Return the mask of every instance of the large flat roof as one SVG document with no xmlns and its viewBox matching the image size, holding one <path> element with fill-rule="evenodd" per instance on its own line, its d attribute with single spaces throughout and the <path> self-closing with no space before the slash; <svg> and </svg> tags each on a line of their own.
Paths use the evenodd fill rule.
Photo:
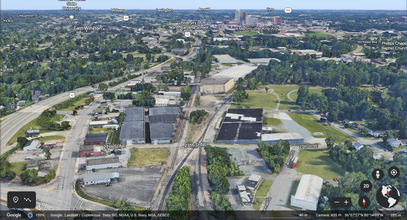
<svg viewBox="0 0 407 220">
<path fill-rule="evenodd" d="M 201 79 L 201 85 L 224 85 L 232 79 L 234 78 L 230 78 L 226 77 L 227 78 L 215 78 Z"/>
<path fill-rule="evenodd" d="M 96 165 L 105 164 L 119 163 L 120 162 L 118 157 L 116 156 L 114 157 L 106 157 L 94 159 L 90 159 L 86 160 L 86 166 Z"/>
<path fill-rule="evenodd" d="M 83 180 L 84 182 L 88 182 L 92 181 L 101 180 L 109 179 L 111 178 L 111 174 L 109 173 L 99 173 L 95 174 L 92 174 L 84 175 Z"/>
<path fill-rule="evenodd" d="M 142 107 L 130 107 L 125 109 L 125 121 L 143 121 L 144 117 L 144 111 Z"/>
<path fill-rule="evenodd" d="M 223 54 L 225 55 L 213 55 L 214 57 L 220 61 L 227 60 L 232 60 L 236 61 L 236 59 L 227 54 Z"/>
<path fill-rule="evenodd" d="M 175 114 L 179 114 L 181 111 L 180 107 L 154 107 L 149 109 L 149 114 L 150 116 L 155 115 L 164 115 Z"/>
<path fill-rule="evenodd" d="M 245 140 L 260 139 L 261 136 L 260 136 L 262 128 L 262 123 L 223 123 L 220 131 L 218 135 L 217 140 L 233 140 L 237 138 L 239 140 Z"/>
<path fill-rule="evenodd" d="M 296 193 L 294 197 L 296 201 L 293 202 L 297 202 L 301 203 L 301 201 L 313 204 L 314 207 L 315 205 L 315 210 L 318 203 L 318 199 L 322 188 L 323 180 L 321 177 L 313 175 L 302 175 L 301 179 L 298 186 Z"/>
<path fill-rule="evenodd" d="M 247 75 L 251 73 L 253 70 L 257 68 L 256 66 L 238 65 L 239 66 L 235 66 L 221 72 L 217 74 L 212 75 L 212 78 L 233 78 L 236 80 L 241 77 L 243 78 Z"/>
<path fill-rule="evenodd" d="M 85 137 L 85 142 L 102 141 L 106 140 L 108 135 L 108 133 L 96 133 L 92 134 L 87 134 Z"/>
<path fill-rule="evenodd" d="M 262 134 L 262 136 L 261 140 L 264 141 L 268 141 L 281 140 L 279 139 L 286 140 L 303 139 L 303 137 L 298 133 L 276 133 L 272 134 Z"/>
<path fill-rule="evenodd" d="M 149 120 L 151 124 L 160 123 L 174 123 L 178 120 L 179 116 L 179 114 L 170 114 L 166 115 L 155 115 L 149 116 Z"/>
<path fill-rule="evenodd" d="M 262 122 L 263 114 L 263 109 L 229 109 L 225 117 L 224 122 Z"/>
<path fill-rule="evenodd" d="M 144 138 L 144 125 L 143 121 L 125 121 L 122 125 L 121 131 L 120 134 L 120 139 L 129 139 L 140 138 Z"/>
<path fill-rule="evenodd" d="M 256 58 L 254 59 L 247 59 L 251 62 L 249 63 L 269 63 L 271 59 L 272 60 L 275 60 L 279 62 L 280 62 L 282 61 L 276 58 Z"/>
<path fill-rule="evenodd" d="M 174 130 L 174 126 L 170 123 L 157 123 L 155 124 L 150 124 L 150 135 L 151 139 L 172 139 L 172 134 Z"/>
</svg>

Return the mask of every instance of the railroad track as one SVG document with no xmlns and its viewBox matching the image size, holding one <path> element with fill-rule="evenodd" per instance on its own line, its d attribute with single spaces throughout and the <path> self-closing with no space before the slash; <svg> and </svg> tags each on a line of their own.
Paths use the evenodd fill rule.
<svg viewBox="0 0 407 220">
<path fill-rule="evenodd" d="M 158 207 L 158 210 L 164 210 L 163 208 L 166 197 L 174 180 L 176 175 L 178 172 L 182 167 L 193 151 L 193 147 L 187 154 L 178 166 L 171 176 L 165 188 Z M 224 101 L 220 107 L 216 109 L 215 114 L 213 114 L 206 127 L 205 128 L 204 132 L 202 134 L 196 142 L 197 143 L 201 143 L 204 138 L 206 134 L 209 127 L 210 123 L 214 118 L 215 116 L 223 106 L 231 100 L 233 96 L 233 92 L 229 98 Z M 199 172 L 201 172 L 201 156 L 202 146 L 199 146 L 199 155 L 198 160 Z M 175 166 L 176 157 L 172 162 L 171 167 Z M 202 188 L 202 180 L 200 177 L 200 185 Z M 206 201 L 204 196 L 203 195 L 204 203 L 205 205 Z M 176 150 L 175 157 L 178 151 L 179 150 Z"/>
</svg>

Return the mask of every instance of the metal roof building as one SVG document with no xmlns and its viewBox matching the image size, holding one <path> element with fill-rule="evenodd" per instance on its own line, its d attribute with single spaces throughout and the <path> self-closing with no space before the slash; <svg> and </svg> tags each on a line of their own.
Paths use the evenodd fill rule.
<svg viewBox="0 0 407 220">
<path fill-rule="evenodd" d="M 94 174 L 84 175 L 83 180 L 83 184 L 86 185 L 102 184 L 106 183 L 110 183 L 111 181 L 111 174 L 109 173 L 96 173 L 98 174 Z"/>
<path fill-rule="evenodd" d="M 120 161 L 118 157 L 116 156 L 114 157 L 106 157 L 94 159 L 90 159 L 86 160 L 86 170 L 99 169 L 116 168 L 120 167 Z"/>
<path fill-rule="evenodd" d="M 172 141 L 173 133 L 175 129 L 173 125 L 169 123 L 157 123 L 155 124 L 150 124 L 150 130 L 151 142 L 154 143 L 171 143 Z"/>
<path fill-rule="evenodd" d="M 106 144 L 107 139 L 108 137 L 108 133 L 96 133 L 92 134 L 87 134 L 85 137 L 84 144 L 86 145 L 103 144 L 101 145 Z"/>
<path fill-rule="evenodd" d="M 275 133 L 273 134 L 262 134 L 261 140 L 266 144 L 276 144 L 280 139 L 284 141 L 288 141 L 291 145 L 297 145 L 302 144 L 304 143 L 304 139 L 300 134 L 296 133 Z"/>
<path fill-rule="evenodd" d="M 124 121 L 143 121 L 144 119 L 144 109 L 141 107 L 130 107 L 125 109 L 125 117 Z"/>
<path fill-rule="evenodd" d="M 316 211 L 317 210 L 318 200 L 322 188 L 323 180 L 322 178 L 314 175 L 302 175 L 301 179 L 298 186 L 295 196 L 291 194 L 291 205 L 294 206 L 299 207 L 304 209 Z"/>
<path fill-rule="evenodd" d="M 153 115 L 149 117 L 149 122 L 153 124 L 158 123 L 173 123 L 177 122 L 178 118 L 179 118 L 179 114 L 170 114 L 168 115 Z"/>
<path fill-rule="evenodd" d="M 120 135 L 120 142 L 123 144 L 144 143 L 145 143 L 144 125 L 144 121 L 125 121 L 122 125 Z"/>
<path fill-rule="evenodd" d="M 159 115 L 170 115 L 175 114 L 179 115 L 181 111 L 180 107 L 154 107 L 149 109 L 149 114 L 150 116 Z"/>
<path fill-rule="evenodd" d="M 216 78 L 202 79 L 201 81 L 200 92 L 204 94 L 220 94 L 228 92 L 229 90 L 233 88 L 234 84 L 234 78 L 228 77 L 224 77 L 226 78 Z"/>
<path fill-rule="evenodd" d="M 25 146 L 23 148 L 24 151 L 35 150 L 37 149 L 40 144 L 40 141 L 38 140 L 32 140 L 28 142 L 27 142 Z"/>
<path fill-rule="evenodd" d="M 235 66 L 227 69 L 217 74 L 212 75 L 212 78 L 234 78 L 236 82 L 240 77 L 244 78 L 246 75 L 250 74 L 253 70 L 257 68 L 257 66 L 253 66 L 241 65 L 239 66 Z"/>
<path fill-rule="evenodd" d="M 229 55 L 227 54 L 223 54 L 225 55 L 213 55 L 219 63 L 237 63 L 237 60 Z"/>
<path fill-rule="evenodd" d="M 245 187 L 250 190 L 255 190 L 258 186 L 260 182 L 261 178 L 261 176 L 260 175 L 252 174 L 245 183 Z"/>
</svg>

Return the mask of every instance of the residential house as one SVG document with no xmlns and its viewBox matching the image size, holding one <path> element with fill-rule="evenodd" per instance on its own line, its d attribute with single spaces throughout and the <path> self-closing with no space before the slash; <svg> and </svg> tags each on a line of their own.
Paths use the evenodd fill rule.
<svg viewBox="0 0 407 220">
<path fill-rule="evenodd" d="M 387 144 L 394 148 L 396 147 L 400 147 L 402 145 L 401 141 L 398 140 L 393 138 L 389 138 L 388 140 L 387 138 Z"/>
</svg>

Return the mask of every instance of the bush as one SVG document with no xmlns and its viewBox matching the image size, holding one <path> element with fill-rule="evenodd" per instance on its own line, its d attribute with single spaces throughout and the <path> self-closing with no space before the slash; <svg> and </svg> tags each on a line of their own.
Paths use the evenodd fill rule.
<svg viewBox="0 0 407 220">
<path fill-rule="evenodd" d="M 195 110 L 197 111 L 192 111 L 190 114 L 190 122 L 193 124 L 200 124 L 205 116 L 209 112 L 207 112 L 204 110 Z"/>
</svg>

